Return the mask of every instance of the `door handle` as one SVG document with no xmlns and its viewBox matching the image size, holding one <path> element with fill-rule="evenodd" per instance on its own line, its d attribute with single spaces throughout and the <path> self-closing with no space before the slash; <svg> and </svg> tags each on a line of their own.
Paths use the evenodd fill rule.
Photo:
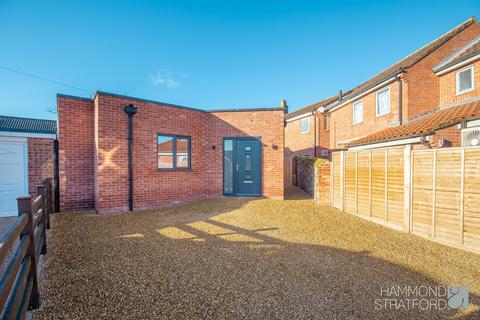
<svg viewBox="0 0 480 320">
<path fill-rule="evenodd" d="M 236 170 L 238 173 L 239 169 L 239 166 L 237 162 L 236 166 Z"/>
</svg>

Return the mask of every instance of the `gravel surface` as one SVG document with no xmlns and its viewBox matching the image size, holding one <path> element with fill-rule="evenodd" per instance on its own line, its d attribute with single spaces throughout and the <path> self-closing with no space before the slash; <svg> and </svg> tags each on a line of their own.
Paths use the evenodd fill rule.
<svg viewBox="0 0 480 320">
<path fill-rule="evenodd" d="M 331 208 L 318 206 L 298 193 L 286 201 L 246 198 L 230 198 L 202 201 L 157 210 L 110 215 L 97 215 L 93 213 L 53 214 L 42 282 L 42 307 L 33 313 L 34 319 L 301 319 L 382 319 L 443 318 L 480 319 L 480 255 L 448 247 L 371 223 Z M 381 299 L 381 288 L 391 286 L 431 286 L 469 284 L 470 308 L 465 311 L 376 310 L 375 299 Z"/>
</svg>

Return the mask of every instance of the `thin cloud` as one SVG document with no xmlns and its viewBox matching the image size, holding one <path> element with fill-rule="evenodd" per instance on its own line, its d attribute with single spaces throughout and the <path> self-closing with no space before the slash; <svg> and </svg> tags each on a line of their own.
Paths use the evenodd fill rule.
<svg viewBox="0 0 480 320">
<path fill-rule="evenodd" d="M 175 89 L 180 86 L 179 78 L 184 78 L 185 76 L 183 73 L 178 75 L 178 76 L 169 70 L 163 69 L 150 76 L 151 83 L 156 86 L 162 86 L 166 87 L 170 89 Z"/>
</svg>

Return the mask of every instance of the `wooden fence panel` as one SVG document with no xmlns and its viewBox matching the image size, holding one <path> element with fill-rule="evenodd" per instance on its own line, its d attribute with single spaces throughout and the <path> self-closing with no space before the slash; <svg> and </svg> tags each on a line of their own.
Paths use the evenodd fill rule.
<svg viewBox="0 0 480 320">
<path fill-rule="evenodd" d="M 332 180 L 333 178 L 332 199 L 333 207 L 341 209 L 342 195 L 340 178 L 341 180 L 340 169 L 341 169 L 340 162 L 340 152 L 336 152 L 332 154 L 332 161 L 333 169 L 332 171 L 333 175 Z"/>
<path fill-rule="evenodd" d="M 463 209 L 463 242 L 466 247 L 474 248 L 480 252 L 480 149 L 477 148 L 473 149 L 464 149 L 464 201 L 462 209 Z"/>
<path fill-rule="evenodd" d="M 386 215 L 385 198 L 385 181 L 386 183 L 385 174 L 385 149 L 372 149 L 371 168 L 372 172 L 371 176 L 372 182 L 371 182 L 372 216 L 379 219 L 385 220 Z"/>
<path fill-rule="evenodd" d="M 461 241 L 461 217 L 460 213 L 461 197 L 461 168 L 462 150 L 451 150 L 445 149 L 436 151 L 435 194 L 434 236 L 442 240 L 457 243 Z"/>
<path fill-rule="evenodd" d="M 404 147 L 400 148 L 391 148 L 387 149 L 387 184 L 386 188 L 387 192 L 387 221 L 391 223 L 397 224 L 403 227 L 404 223 Z"/>
<path fill-rule="evenodd" d="M 356 214 L 357 200 L 357 187 L 356 152 L 346 152 L 345 155 L 345 211 L 352 214 Z"/>
<path fill-rule="evenodd" d="M 433 218 L 432 214 L 433 210 L 433 198 L 434 164 L 434 156 L 432 150 L 412 151 L 413 162 L 412 173 L 412 211 L 411 216 L 412 232 L 423 235 L 432 236 L 432 225 Z"/>
<path fill-rule="evenodd" d="M 480 147 L 411 150 L 410 146 L 355 151 L 337 152 L 333 153 L 333 184 L 334 206 L 347 212 L 390 227 L 406 231 L 444 243 L 480 252 Z"/>
<path fill-rule="evenodd" d="M 357 196 L 358 202 L 358 214 L 362 216 L 371 216 L 370 182 L 370 150 L 358 152 L 358 177 L 357 186 L 358 192 Z"/>
</svg>

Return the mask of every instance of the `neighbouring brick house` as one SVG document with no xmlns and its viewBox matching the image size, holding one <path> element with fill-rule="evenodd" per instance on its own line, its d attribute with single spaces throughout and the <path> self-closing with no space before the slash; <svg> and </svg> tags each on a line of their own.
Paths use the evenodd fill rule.
<svg viewBox="0 0 480 320">
<path fill-rule="evenodd" d="M 465 120 L 477 118 L 477 104 L 475 100 L 479 92 L 478 79 L 480 72 L 477 59 L 480 33 L 480 25 L 475 18 L 471 18 L 458 26 L 356 87 L 343 94 L 337 95 L 333 102 L 328 101 L 332 98 L 287 114 L 286 119 L 286 150 L 294 150 L 302 154 L 329 157 L 325 149 L 334 150 L 349 148 L 371 148 L 389 145 L 414 144 L 415 148 L 457 146 L 461 144 L 462 128 L 469 126 L 479 125 L 475 121 L 469 122 Z M 317 123 L 316 135 L 307 137 L 302 133 L 301 122 Z M 471 83 L 471 87 L 460 92 L 456 89 L 460 80 L 458 75 L 459 67 L 464 73 L 461 81 Z M 287 169 L 292 157 L 296 152 L 286 152 Z M 286 172 L 286 180 L 288 184 L 291 173 Z M 455 110 L 445 111 L 449 107 L 455 107 Z M 317 122 L 313 120 L 312 111 L 317 118 Z M 463 80 L 471 75 L 471 79 Z"/>
<path fill-rule="evenodd" d="M 54 146 L 56 138 L 56 121 L 50 120 L 35 119 L 6 116 L 0 116 L 0 216 L 10 216 L 18 214 L 16 197 L 29 194 L 35 196 L 36 191 L 35 187 L 40 184 L 45 178 L 54 178 Z"/>
<path fill-rule="evenodd" d="M 284 108 L 269 108 L 208 111 L 97 91 L 94 99 L 57 95 L 59 130 L 59 148 L 60 204 L 61 210 L 95 209 L 100 212 L 126 211 L 131 208 L 137 210 L 157 207 L 192 200 L 220 197 L 224 195 L 259 195 L 276 199 L 284 199 Z M 129 120 L 130 116 L 132 120 L 132 144 L 131 163 L 129 159 Z M 133 164 L 130 175 L 129 163 Z M 130 178 L 132 182 L 131 193 L 129 182 Z"/>
</svg>

